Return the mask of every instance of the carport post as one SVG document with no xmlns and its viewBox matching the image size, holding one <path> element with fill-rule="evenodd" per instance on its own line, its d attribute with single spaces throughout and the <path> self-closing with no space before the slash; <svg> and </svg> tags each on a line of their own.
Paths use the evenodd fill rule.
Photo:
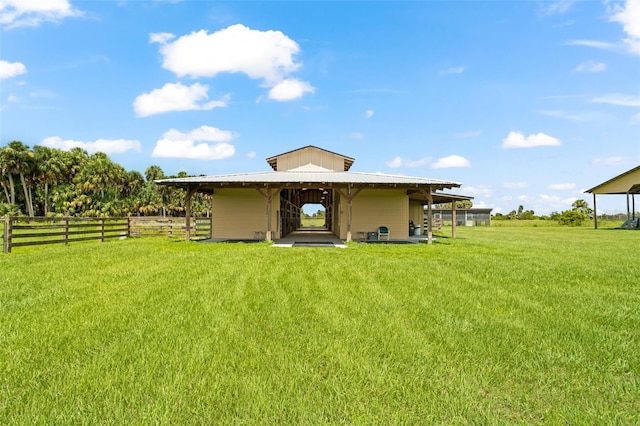
<svg viewBox="0 0 640 426">
<path fill-rule="evenodd" d="M 594 192 L 593 195 L 593 203 L 594 209 L 593 207 L 594 217 L 594 229 L 598 229 L 597 214 L 596 198 L 596 194 Z"/>
</svg>

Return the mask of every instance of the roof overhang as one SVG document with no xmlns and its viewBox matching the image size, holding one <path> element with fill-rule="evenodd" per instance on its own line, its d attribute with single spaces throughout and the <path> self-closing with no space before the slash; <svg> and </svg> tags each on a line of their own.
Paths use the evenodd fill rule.
<svg viewBox="0 0 640 426">
<path fill-rule="evenodd" d="M 190 190 L 212 190 L 218 188 L 249 188 L 254 187 L 293 188 L 352 187 L 391 188 L 413 190 L 419 191 L 420 188 L 435 191 L 460 187 L 461 183 L 436 179 L 369 173 L 324 171 L 309 172 L 305 171 L 283 171 L 279 172 L 263 172 L 226 175 L 179 178 L 156 180 L 156 184 L 178 187 Z"/>
<path fill-rule="evenodd" d="M 640 193 L 640 166 L 638 166 L 585 191 L 586 193 L 599 194 L 636 194 Z"/>
</svg>

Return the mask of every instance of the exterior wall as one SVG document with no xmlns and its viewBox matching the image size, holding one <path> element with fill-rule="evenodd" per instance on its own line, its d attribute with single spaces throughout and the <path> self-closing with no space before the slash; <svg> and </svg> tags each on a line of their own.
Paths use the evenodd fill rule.
<svg viewBox="0 0 640 426">
<path fill-rule="evenodd" d="M 409 202 L 406 190 L 386 189 L 364 189 L 352 200 L 352 238 L 357 239 L 369 232 L 377 232 L 379 226 L 388 226 L 391 239 L 406 239 L 409 235 Z M 347 203 L 345 199 L 341 199 L 340 210 L 340 239 L 347 239 Z"/>
<path fill-rule="evenodd" d="M 337 155 L 324 151 L 312 148 L 306 148 L 306 149 L 295 151 L 281 156 L 277 158 L 277 171 L 288 171 L 308 164 L 312 164 L 323 168 L 335 171 L 344 171 L 344 159 Z"/>
<path fill-rule="evenodd" d="M 212 238 L 241 239 L 255 239 L 254 232 L 262 232 L 262 238 L 266 237 L 266 200 L 254 189 L 216 189 L 212 199 Z M 272 230 L 276 231 L 279 202 L 279 197 L 273 197 L 277 199 L 272 202 Z M 278 235 L 274 231 L 274 238 Z"/>
</svg>

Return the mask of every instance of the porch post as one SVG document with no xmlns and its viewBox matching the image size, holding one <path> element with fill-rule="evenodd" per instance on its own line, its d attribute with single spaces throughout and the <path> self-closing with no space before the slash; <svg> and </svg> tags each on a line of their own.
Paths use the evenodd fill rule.
<svg viewBox="0 0 640 426">
<path fill-rule="evenodd" d="M 266 202 L 266 237 L 265 235 L 266 241 L 272 241 L 271 218 L 271 213 L 272 207 L 271 209 L 272 200 L 273 196 L 279 194 L 283 187 L 276 188 L 273 193 L 267 184 L 266 193 L 261 190 L 260 187 L 256 186 L 255 189 L 265 198 Z"/>
<path fill-rule="evenodd" d="M 432 190 L 431 186 L 428 186 L 426 190 L 422 188 L 419 188 L 420 193 L 426 197 L 427 203 L 427 234 L 428 238 L 427 240 L 428 244 L 432 244 L 433 239 L 432 228 L 433 217 L 432 210 L 433 201 Z"/>
<path fill-rule="evenodd" d="M 352 193 L 352 186 L 350 183 L 347 189 L 347 195 L 339 189 L 341 188 L 334 188 L 342 197 L 346 199 L 347 203 L 347 235 L 346 241 L 349 242 L 352 240 L 352 201 L 364 188 L 363 184 L 357 188 L 355 192 Z"/>
<path fill-rule="evenodd" d="M 267 187 L 266 206 L 266 241 L 272 241 L 271 220 L 271 206 L 272 196 L 271 189 Z"/>
</svg>

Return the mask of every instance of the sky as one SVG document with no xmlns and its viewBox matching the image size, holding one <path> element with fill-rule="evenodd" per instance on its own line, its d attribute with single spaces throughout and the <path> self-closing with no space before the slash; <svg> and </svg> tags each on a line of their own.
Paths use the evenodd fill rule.
<svg viewBox="0 0 640 426">
<path fill-rule="evenodd" d="M 473 196 L 474 207 L 488 207 L 505 214 L 521 206 L 538 214 L 567 210 L 576 199 L 593 200 L 584 191 L 640 164 L 640 0 L 608 1 L 336 1 L 150 1 L 0 0 L 0 147 L 16 139 L 28 145 L 104 152 L 125 168 L 142 172 L 151 165 L 159 165 L 166 174 L 213 175 L 271 170 L 264 159 L 310 144 L 356 159 L 350 170 L 451 180 L 463 184 L 455 193 Z M 598 196 L 598 213 L 626 212 L 625 196 Z"/>
</svg>

